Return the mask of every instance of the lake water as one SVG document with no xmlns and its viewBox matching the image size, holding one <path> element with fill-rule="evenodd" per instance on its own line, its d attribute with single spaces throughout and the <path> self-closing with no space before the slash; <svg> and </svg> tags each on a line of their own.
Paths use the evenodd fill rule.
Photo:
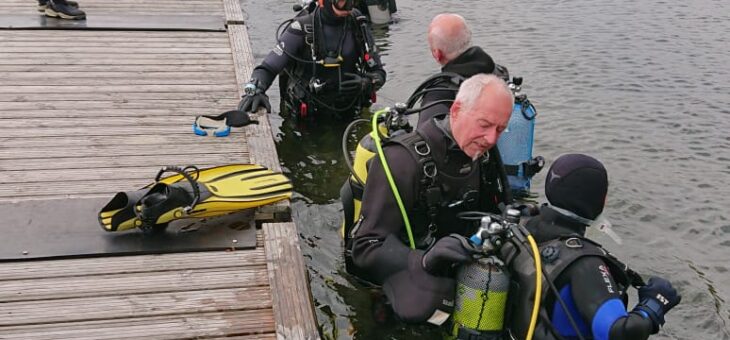
<svg viewBox="0 0 730 340">
<path fill-rule="evenodd" d="M 425 39 L 426 27 L 435 14 L 446 11 L 461 13 L 472 27 L 474 44 L 481 46 L 499 63 L 507 66 L 512 74 L 524 77 L 523 90 L 539 110 L 534 152 L 551 161 L 564 152 L 583 152 L 602 160 L 609 171 L 610 186 L 606 214 L 623 240 L 621 247 L 600 234 L 595 238 L 645 276 L 660 275 L 671 279 L 683 296 L 682 303 L 668 314 L 665 329 L 651 339 L 730 339 L 730 264 L 730 223 L 727 202 L 730 191 L 730 1 L 692 0 L 686 2 L 617 0 L 529 1 L 490 2 L 474 0 L 453 1 L 398 0 L 398 22 L 375 31 L 388 74 L 388 84 L 379 92 L 378 107 L 404 100 L 423 79 L 439 71 L 438 65 L 432 60 Z M 406 339 L 439 338 L 429 327 L 409 327 L 394 323 L 379 325 L 372 321 L 369 295 L 344 274 L 340 242 L 337 231 L 340 221 L 339 188 L 347 174 L 340 151 L 341 125 L 297 126 L 272 113 L 271 120 L 276 127 L 279 154 L 299 193 L 293 203 L 304 254 L 307 258 L 318 319 L 325 339 Z M 257 62 L 261 60 L 274 44 L 274 31 L 280 22 L 292 16 L 293 1 L 242 1 Z M 544 173 L 536 175 L 533 187 L 541 192 Z M 268 91 L 276 105 L 278 89 L 273 88 Z"/>
</svg>

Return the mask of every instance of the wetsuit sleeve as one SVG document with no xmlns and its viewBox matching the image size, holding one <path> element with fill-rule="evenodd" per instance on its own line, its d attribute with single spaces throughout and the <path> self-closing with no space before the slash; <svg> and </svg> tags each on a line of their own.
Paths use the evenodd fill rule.
<svg viewBox="0 0 730 340">
<path fill-rule="evenodd" d="M 653 328 L 652 322 L 636 313 L 627 313 L 626 308 L 622 301 L 618 288 L 606 264 L 599 257 L 584 257 L 569 267 L 566 273 L 570 278 L 572 296 L 583 320 L 590 320 L 590 326 L 594 340 L 644 340 L 648 338 Z"/>
<path fill-rule="evenodd" d="M 385 175 L 383 167 L 378 156 L 375 156 L 369 169 L 362 202 L 361 218 L 355 230 L 351 245 L 353 263 L 368 276 L 363 278 L 380 285 L 387 278 L 396 272 L 407 268 L 410 248 L 398 238 L 404 227 L 403 218 Z M 413 209 L 418 175 L 415 171 L 419 168 L 412 163 L 412 157 L 401 145 L 393 145 L 385 148 L 385 154 L 407 212 Z"/>
<path fill-rule="evenodd" d="M 365 68 L 367 72 L 371 72 L 379 74 L 381 76 L 382 82 L 379 86 L 380 87 L 385 84 L 386 80 L 386 72 L 383 67 L 377 46 L 374 42 L 371 26 L 368 23 L 366 27 L 363 31 L 365 42 L 371 50 L 368 53 Z"/>
<path fill-rule="evenodd" d="M 255 68 L 252 73 L 252 78 L 257 79 L 261 88 L 265 91 L 271 86 L 276 76 L 280 73 L 291 63 L 296 62 L 291 56 L 297 56 L 301 55 L 301 51 L 305 44 L 305 34 L 298 21 L 294 21 L 285 31 L 280 38 L 278 43 L 269 53 L 262 62 L 262 63 Z"/>
</svg>

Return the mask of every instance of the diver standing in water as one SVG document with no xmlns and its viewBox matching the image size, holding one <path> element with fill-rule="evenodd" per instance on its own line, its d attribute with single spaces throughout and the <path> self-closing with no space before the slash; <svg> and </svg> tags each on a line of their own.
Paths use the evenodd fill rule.
<svg viewBox="0 0 730 340">
<path fill-rule="evenodd" d="M 441 73 L 432 76 L 421 85 L 416 92 L 425 90 L 422 98 L 421 107 L 440 100 L 453 100 L 456 95 L 456 90 L 463 80 L 479 73 L 495 73 L 506 81 L 510 78 L 504 67 L 496 65 L 491 56 L 478 46 L 472 46 L 471 31 L 463 17 L 457 14 L 449 13 L 443 13 L 434 17 L 429 25 L 427 37 L 431 53 L 435 61 L 442 66 Z M 429 120 L 436 114 L 448 111 L 452 102 L 443 102 L 443 103 L 427 108 L 420 112 L 419 119 L 419 124 Z M 434 90 L 445 87 L 453 90 Z"/>
<path fill-rule="evenodd" d="M 604 167 L 597 159 L 581 154 L 569 154 L 559 157 L 550 168 L 546 179 L 545 194 L 550 203 L 542 206 L 538 215 L 527 222 L 526 229 L 535 237 L 542 260 L 544 276 L 548 284 L 543 284 L 540 314 L 544 316 L 538 320 L 533 339 L 552 339 L 643 340 L 656 333 L 664 323 L 664 315 L 681 301 L 681 297 L 669 281 L 653 276 L 647 284 L 636 274 L 596 243 L 584 237 L 586 230 L 603 211 L 608 187 L 607 173 Z M 501 248 L 501 255 L 520 287 L 512 297 L 514 309 L 512 317 L 507 319 L 511 334 L 520 340 L 527 333 L 533 296 L 535 292 L 535 270 L 531 252 L 511 241 Z M 631 285 L 638 286 L 639 303 L 629 313 L 626 309 L 627 290 Z"/>
<path fill-rule="evenodd" d="M 416 131 L 391 138 L 381 152 L 388 164 L 384 165 L 379 157 L 373 158 L 365 185 L 360 218 L 351 230 L 345 230 L 348 271 L 367 281 L 380 285 L 394 312 L 401 320 L 412 323 L 430 322 L 441 325 L 453 304 L 455 292 L 454 266 L 471 261 L 473 252 L 464 236 L 474 233 L 473 226 L 459 220 L 456 216 L 459 212 L 477 210 L 498 213 L 500 205 L 510 203 L 511 199 L 500 157 L 494 146 L 509 120 L 513 103 L 513 96 L 504 81 L 493 75 L 474 75 L 463 83 L 450 110 L 420 125 Z"/>
<path fill-rule="evenodd" d="M 319 3 L 311 3 L 294 18 L 284 23 L 286 29 L 278 38 L 278 42 L 276 46 L 253 72 L 251 79 L 245 86 L 245 94 L 238 109 L 248 112 L 255 112 L 262 106 L 271 111 L 269 100 L 265 93 L 277 75 L 286 74 L 280 80 L 283 105 L 293 114 L 300 117 L 328 114 L 348 119 L 358 114 L 363 107 L 368 107 L 375 98 L 375 92 L 382 87 L 386 79 L 386 74 L 383 68 L 372 37 L 372 33 L 366 17 L 353 8 L 355 0 L 319 0 Z"/>
</svg>

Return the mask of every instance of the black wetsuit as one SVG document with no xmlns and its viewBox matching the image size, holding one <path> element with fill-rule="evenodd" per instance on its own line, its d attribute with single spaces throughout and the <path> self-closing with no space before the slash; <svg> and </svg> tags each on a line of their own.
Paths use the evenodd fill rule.
<svg viewBox="0 0 730 340">
<path fill-rule="evenodd" d="M 374 60 L 369 63 L 365 59 L 364 40 L 372 41 L 372 33 L 369 27 L 363 31 L 355 17 L 357 12 L 345 17 L 338 17 L 333 14 L 331 9 L 326 10 L 316 6 L 312 12 L 295 18 L 281 36 L 278 44 L 252 72 L 252 78 L 258 80 L 260 89 L 268 89 L 277 75 L 286 70 L 293 88 L 281 89 L 286 90 L 298 100 L 330 112 L 350 111 L 353 105 L 359 105 L 364 100 L 370 97 L 370 93 L 353 92 L 349 93 L 341 93 L 339 85 L 347 73 L 361 74 L 367 72 L 379 73 L 384 84 L 386 75 L 376 51 L 371 50 L 368 54 L 368 58 Z M 336 63 L 339 55 L 342 59 L 339 66 L 329 67 L 311 62 L 313 52 L 316 59 Z M 318 89 L 310 85 L 314 79 L 318 80 Z M 280 84 L 285 88 L 289 84 Z M 362 37 L 363 33 L 369 36 Z"/>
<path fill-rule="evenodd" d="M 472 46 L 460 55 L 442 67 L 442 72 L 455 73 L 465 78 L 468 78 L 476 74 L 483 73 L 490 74 L 495 71 L 495 64 L 492 58 L 481 48 L 477 46 Z M 424 95 L 421 103 L 421 107 L 433 102 L 446 99 L 453 100 L 456 95 L 456 91 L 450 90 L 444 91 L 436 91 L 428 92 Z M 437 114 L 449 111 L 452 102 L 446 102 L 426 109 L 421 112 L 419 116 L 419 124 L 432 118 Z M 430 88 L 435 88 L 447 86 L 446 81 L 434 83 Z M 453 88 L 458 90 L 458 85 L 454 84 Z"/>
<path fill-rule="evenodd" d="M 584 338 L 599 340 L 643 340 L 648 338 L 654 326 L 652 321 L 635 312 L 627 313 L 624 298 L 626 283 L 617 272 L 611 261 L 599 256 L 584 256 L 576 259 L 553 281 L 562 298 L 569 308 Z M 548 206 L 543 206 L 539 215 L 531 219 L 526 226 L 535 239 L 543 254 L 546 242 L 577 236 L 581 238 L 585 232 L 586 225 L 579 222 L 552 209 Z M 577 339 L 576 333 L 553 294 L 549 294 L 543 301 L 542 308 L 551 321 L 552 327 L 540 318 L 535 331 L 534 340 L 561 339 L 553 334 L 556 330 L 564 339 Z M 521 338 L 525 336 L 529 311 L 532 305 L 528 303 L 520 303 L 529 305 L 515 305 L 517 315 L 511 319 L 510 327 L 516 337 Z M 521 275 L 516 266 L 511 266 L 510 271 L 513 275 Z M 588 241 L 584 239 L 578 242 L 587 245 Z M 514 296 L 519 301 L 528 301 Z"/>
<path fill-rule="evenodd" d="M 442 284 L 420 267 L 420 259 L 429 243 L 429 235 L 435 240 L 452 233 L 468 235 L 474 232 L 474 226 L 458 219 L 455 215 L 461 211 L 477 209 L 494 212 L 498 211 L 497 205 L 510 199 L 508 190 L 500 185 L 506 182 L 499 154 L 494 147 L 486 156 L 474 161 L 461 150 L 451 136 L 448 120 L 444 114 L 421 125 L 416 132 L 395 138 L 407 140 L 417 133 L 430 147 L 430 152 L 438 170 L 437 181 L 439 189 L 438 210 L 433 219 L 424 195 L 426 185 L 423 181 L 424 168 L 419 162 L 418 156 L 408 149 L 408 144 L 389 142 L 383 150 L 411 223 L 417 249 L 411 250 L 408 245 L 403 218 L 387 180 L 380 159 L 375 156 L 369 169 L 362 202 L 361 219 L 353 230 L 353 236 L 348 245 L 355 268 L 355 274 L 364 279 L 379 285 L 399 272 L 406 270 L 414 270 L 418 272 L 403 276 L 403 280 L 392 284 L 403 286 L 410 286 L 414 277 L 418 277 L 422 285 L 429 286 L 428 280 L 434 280 L 434 285 Z M 421 311 L 406 310 L 404 314 L 419 315 Z M 420 322 L 419 317 L 414 317 L 405 321 Z M 404 301 L 421 296 L 403 296 Z M 429 227 L 433 220 L 435 228 L 429 234 Z M 407 294 L 423 294 L 414 290 Z"/>
</svg>

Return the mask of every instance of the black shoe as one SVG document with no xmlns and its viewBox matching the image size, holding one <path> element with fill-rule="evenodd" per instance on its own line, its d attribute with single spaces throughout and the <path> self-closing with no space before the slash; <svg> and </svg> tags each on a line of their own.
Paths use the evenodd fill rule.
<svg viewBox="0 0 730 340">
<path fill-rule="evenodd" d="M 38 4 L 37 9 L 40 12 L 45 12 L 45 10 L 48 6 L 48 4 L 49 0 L 38 0 Z M 79 4 L 75 1 L 67 0 L 66 3 L 70 6 L 75 8 L 79 8 Z"/>
<path fill-rule="evenodd" d="M 77 8 L 71 6 L 68 1 L 64 0 L 48 0 L 47 7 L 45 10 L 45 15 L 49 17 L 57 17 L 62 19 L 66 19 L 77 20 L 85 19 L 85 13 Z"/>
</svg>

